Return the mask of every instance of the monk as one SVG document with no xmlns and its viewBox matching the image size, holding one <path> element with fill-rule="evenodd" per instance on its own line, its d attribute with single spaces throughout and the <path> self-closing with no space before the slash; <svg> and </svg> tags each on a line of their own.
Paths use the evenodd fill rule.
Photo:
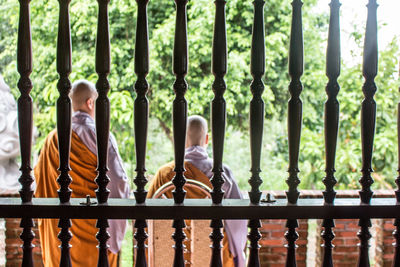
<svg viewBox="0 0 400 267">
<path fill-rule="evenodd" d="M 73 110 L 70 161 L 72 182 L 70 186 L 73 198 L 83 198 L 89 195 L 94 199 L 97 186 L 94 180 L 97 175 L 97 156 L 95 126 L 94 119 L 97 94 L 95 87 L 91 82 L 80 80 L 73 83 L 70 95 Z M 55 129 L 46 138 L 37 163 L 34 169 L 36 185 L 35 197 L 48 198 L 57 198 L 59 186 L 57 182 L 59 161 L 57 133 Z M 86 267 L 97 266 L 98 257 L 97 240 L 95 236 L 98 231 L 95 219 L 72 219 L 72 226 L 70 230 L 73 236 L 70 242 L 72 246 L 70 251 L 71 255 L 72 266 Z M 129 186 L 127 177 L 123 167 L 114 136 L 110 133 L 108 155 L 109 181 L 108 188 L 110 192 L 109 198 L 129 198 Z M 60 230 L 57 219 L 39 219 L 38 222 L 43 261 L 45 267 L 54 267 L 59 266 L 60 254 L 58 234 Z M 109 241 L 109 262 L 111 267 L 116 267 L 118 255 L 125 233 L 127 225 L 126 220 L 109 220 L 109 226 L 108 231 L 111 237 Z"/>
<path fill-rule="evenodd" d="M 187 134 L 186 138 L 185 167 L 186 170 L 184 174 L 186 178 L 197 180 L 211 187 L 210 179 L 213 175 L 212 170 L 213 164 L 213 160 L 209 158 L 206 150 L 209 138 L 207 133 L 208 131 L 207 121 L 201 116 L 195 115 L 188 118 Z M 244 252 L 246 243 L 247 229 L 247 223 L 243 220 L 224 220 L 224 226 L 223 253 L 223 267 L 245 267 L 245 256 Z M 171 180 L 174 176 L 174 162 L 170 162 L 159 169 L 150 184 L 148 197 L 152 197 L 158 188 Z M 224 198 L 231 198 L 242 199 L 242 195 L 230 169 L 225 164 L 223 167 L 223 177 L 225 181 L 222 188 L 225 192 Z M 189 189 L 185 197 L 190 198 L 205 198 L 204 193 Z M 166 196 L 172 199 L 172 193 L 167 191 Z"/>
</svg>

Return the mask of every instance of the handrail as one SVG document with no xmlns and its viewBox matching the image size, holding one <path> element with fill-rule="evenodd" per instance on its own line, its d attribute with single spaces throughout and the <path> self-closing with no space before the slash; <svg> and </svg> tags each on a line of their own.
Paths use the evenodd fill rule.
<svg viewBox="0 0 400 267">
<path fill-rule="evenodd" d="M 173 199 L 148 199 L 145 204 L 139 204 L 133 199 L 118 199 L 110 198 L 107 204 L 98 204 L 86 205 L 86 198 L 72 198 L 69 205 L 59 205 L 59 200 L 55 198 L 34 198 L 31 204 L 24 204 L 17 198 L 0 198 L 0 217 L 13 218 L 22 218 L 26 217 L 39 218 L 70 218 L 85 219 L 96 218 L 119 219 L 242 219 L 322 219 L 326 218 L 335 219 L 368 218 L 400 218 L 400 205 L 395 198 L 373 198 L 370 205 L 360 204 L 359 199 L 349 198 L 336 199 L 335 203 L 327 205 L 322 198 L 314 199 L 299 199 L 297 204 L 289 204 L 286 199 L 278 199 L 272 203 L 262 203 L 253 206 L 248 199 L 224 199 L 220 205 L 213 205 L 211 199 L 186 199 L 183 204 L 174 204 Z"/>
</svg>

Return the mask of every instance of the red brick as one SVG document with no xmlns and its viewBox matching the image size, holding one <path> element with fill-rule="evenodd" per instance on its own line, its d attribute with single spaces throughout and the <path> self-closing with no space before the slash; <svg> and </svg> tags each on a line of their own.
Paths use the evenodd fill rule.
<svg viewBox="0 0 400 267">
<path fill-rule="evenodd" d="M 272 238 L 277 239 L 275 238 L 279 239 L 284 238 L 284 234 L 286 233 L 283 232 L 271 232 L 271 234 L 270 234 Z"/>
<path fill-rule="evenodd" d="M 355 237 L 356 235 L 356 233 L 354 232 L 348 231 L 344 231 L 342 232 L 336 232 L 336 236 L 339 237 Z"/>
<path fill-rule="evenodd" d="M 391 231 L 391 232 L 395 230 L 395 227 L 392 222 L 390 223 L 384 223 L 383 226 L 384 230 Z"/>
<path fill-rule="evenodd" d="M 345 228 L 348 230 L 353 230 L 358 231 L 360 229 L 358 225 L 358 222 L 354 222 L 346 224 Z"/>
<path fill-rule="evenodd" d="M 284 244 L 284 243 L 283 239 L 270 239 L 266 240 L 260 240 L 260 244 L 263 246 L 283 246 Z"/>
<path fill-rule="evenodd" d="M 282 246 L 283 247 L 271 247 L 271 252 L 274 253 L 284 253 L 286 256 L 287 250 L 286 248 Z"/>
<path fill-rule="evenodd" d="M 353 238 L 355 239 L 350 238 L 352 239 L 344 239 L 344 244 L 347 246 L 355 246 L 359 243 L 359 239 Z"/>
<path fill-rule="evenodd" d="M 262 227 L 262 230 L 280 230 L 285 231 L 285 225 L 283 224 L 278 224 L 268 223 L 264 223 Z"/>
<path fill-rule="evenodd" d="M 350 253 L 353 252 L 358 252 L 359 248 L 358 250 L 358 247 L 354 246 L 348 246 L 344 247 L 335 247 L 335 250 L 333 251 L 338 252 Z"/>
</svg>

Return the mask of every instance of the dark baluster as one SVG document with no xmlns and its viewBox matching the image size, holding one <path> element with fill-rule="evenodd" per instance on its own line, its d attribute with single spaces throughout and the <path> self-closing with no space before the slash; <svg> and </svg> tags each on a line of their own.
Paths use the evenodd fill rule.
<svg viewBox="0 0 400 267">
<path fill-rule="evenodd" d="M 109 179 L 107 175 L 108 168 L 107 167 L 110 119 L 110 103 L 107 95 L 110 88 L 107 77 L 110 71 L 110 44 L 109 35 L 108 12 L 108 6 L 109 0 L 98 0 L 99 5 L 96 48 L 96 71 L 98 75 L 98 79 L 96 86 L 98 93 L 98 97 L 95 104 L 97 149 L 98 166 L 97 167 L 98 175 L 95 180 L 98 186 L 96 190 L 96 196 L 99 204 L 107 204 L 109 193 L 107 186 Z M 107 253 L 108 244 L 106 243 L 109 238 L 107 231 L 108 224 L 107 219 L 98 219 L 96 227 L 100 229 L 96 236 L 99 242 L 99 250 L 98 267 L 109 267 Z"/>
<path fill-rule="evenodd" d="M 71 129 L 71 102 L 68 95 L 71 88 L 71 84 L 68 77 L 72 70 L 71 55 L 71 43 L 69 17 L 69 6 L 70 0 L 59 0 L 59 21 L 57 45 L 57 71 L 59 75 L 59 80 L 57 86 L 60 95 L 57 102 L 57 126 L 59 157 L 59 168 L 60 174 L 57 180 L 60 186 L 58 193 L 60 203 L 65 204 L 69 203 L 72 190 L 69 187 L 72 181 L 69 175 L 70 168 L 69 163 Z M 61 242 L 61 253 L 60 266 L 71 266 L 70 250 L 70 246 L 69 242 L 72 236 L 69 230 L 71 223 L 68 218 L 61 218 L 58 225 L 61 230 L 58 236 Z"/>
<path fill-rule="evenodd" d="M 397 227 L 393 233 L 394 238 L 395 236 L 395 244 L 394 242 L 395 252 L 394 256 L 393 265 L 391 266 L 395 267 L 400 266 L 400 219 L 395 219 L 394 225 Z M 398 188 L 395 192 L 397 203 L 398 205 L 400 202 L 400 101 L 398 104 L 397 124 L 398 144 L 398 170 L 399 175 L 395 180 L 396 183 Z M 399 90 L 400 92 L 400 87 Z"/>
<path fill-rule="evenodd" d="M 32 128 L 33 123 L 32 100 L 30 96 L 30 92 L 32 88 L 32 84 L 29 77 L 32 71 L 32 54 L 31 41 L 29 0 L 19 0 L 20 7 L 17 52 L 17 68 L 20 75 L 18 86 L 21 94 L 18 100 L 18 116 L 19 134 L 21 157 L 21 168 L 20 166 L 21 175 L 19 181 L 22 187 L 19 191 L 22 203 L 30 204 L 32 200 L 33 192 L 31 185 L 33 181 L 31 174 L 31 162 Z M 33 263 L 32 252 L 33 246 L 32 242 L 34 235 L 32 228 L 34 226 L 32 218 L 22 218 L 20 226 L 24 229 L 20 237 L 23 241 L 23 252 L 22 267 L 32 267 Z"/>
<path fill-rule="evenodd" d="M 262 143 L 264 116 L 264 103 L 262 98 L 262 94 L 264 90 L 264 85 L 262 80 L 265 70 L 265 53 L 264 30 L 264 16 L 263 12 L 264 2 L 263 0 L 256 0 L 253 2 L 254 6 L 254 16 L 252 40 L 251 59 L 251 71 L 253 78 L 250 88 L 253 95 L 253 98 L 250 103 L 250 135 L 251 157 L 251 171 L 252 175 L 249 181 L 252 188 L 249 193 L 250 199 L 253 204 L 258 204 L 261 197 L 261 192 L 259 188 L 262 183 L 259 173 L 261 172 L 260 165 Z"/>
<path fill-rule="evenodd" d="M 371 172 L 373 172 L 372 165 L 373 142 L 374 140 L 376 113 L 376 103 L 374 99 L 374 95 L 377 89 L 374 80 L 377 73 L 378 54 L 377 49 L 377 19 L 376 15 L 377 5 L 376 0 L 370 0 L 368 4 L 368 10 L 367 25 L 364 45 L 363 66 L 363 75 L 365 79 L 365 82 L 362 89 L 365 97 L 362 103 L 361 116 L 361 128 L 362 150 L 362 176 L 359 183 L 362 185 L 362 190 L 359 192 L 362 203 L 369 204 L 373 194 L 370 187 L 374 181 L 371 176 Z"/>
<path fill-rule="evenodd" d="M 96 237 L 99 242 L 98 248 L 99 250 L 98 267 L 107 267 L 109 266 L 108 259 L 108 250 L 109 244 L 108 246 L 107 241 L 110 237 L 107 231 L 107 229 L 109 226 L 107 219 L 98 219 L 96 225 L 97 228 L 99 228 L 99 232 L 96 235 Z"/>
<path fill-rule="evenodd" d="M 71 43 L 69 17 L 69 6 L 70 0 L 59 0 L 59 22 L 57 46 L 57 71 L 59 75 L 59 79 L 57 85 L 58 90 L 60 95 L 57 101 L 57 129 L 58 137 L 59 159 L 59 168 L 60 174 L 57 180 L 60 186 L 58 192 L 59 198 L 61 203 L 68 203 L 72 192 L 69 186 L 72 181 L 71 177 L 69 175 L 70 168 L 69 161 L 71 130 L 71 102 L 68 95 L 71 88 L 71 84 L 68 77 L 71 72 L 72 67 L 71 58 Z"/>
<path fill-rule="evenodd" d="M 222 267 L 221 249 L 222 248 L 221 243 L 221 242 L 224 236 L 221 231 L 221 229 L 223 226 L 222 220 L 217 219 L 213 219 L 211 222 L 210 227 L 213 229 L 211 235 L 210 233 L 210 238 L 212 242 L 211 248 L 212 252 L 210 266 L 213 267 Z"/>
<path fill-rule="evenodd" d="M 260 266 L 259 255 L 259 250 L 260 246 L 258 242 L 261 238 L 262 237 L 258 229 L 259 228 L 261 227 L 261 221 L 257 219 L 253 219 L 255 220 L 249 220 L 248 226 L 250 229 L 250 233 L 248 234 L 248 238 L 250 242 L 249 247 L 250 251 L 249 256 L 248 266 L 251 267 L 258 267 Z"/>
<path fill-rule="evenodd" d="M 262 183 L 259 173 L 261 172 L 260 166 L 262 142 L 264 118 L 264 103 L 262 98 L 262 94 L 264 90 L 264 85 L 262 80 L 265 70 L 265 49 L 264 26 L 264 0 L 256 0 L 253 2 L 254 8 L 253 29 L 252 38 L 251 61 L 251 73 L 253 77 L 253 80 L 250 87 L 253 97 L 250 103 L 250 137 L 251 159 L 251 171 L 252 175 L 249 181 L 251 188 L 249 195 L 252 204 L 259 204 L 261 196 L 261 192 L 259 188 Z M 248 266 L 260 266 L 259 255 L 259 249 L 260 247 L 258 243 L 261 237 L 261 235 L 258 229 L 261 225 L 261 221 L 256 219 L 254 220 L 249 220 L 248 225 L 250 232 L 248 235 L 250 252 Z"/>
<path fill-rule="evenodd" d="M 336 226 L 333 219 L 324 219 L 322 225 L 323 228 L 324 226 L 324 230 L 321 235 L 322 236 L 324 240 L 324 244 L 322 246 L 324 247 L 323 262 L 323 267 L 333 267 L 332 250 L 334 247 L 333 243 L 332 245 L 332 240 L 333 240 L 335 236 L 333 231 L 332 228 Z"/>
<path fill-rule="evenodd" d="M 175 176 L 172 181 L 175 186 L 173 193 L 174 199 L 176 204 L 182 204 L 184 200 L 186 193 L 183 187 L 186 182 L 186 180 L 183 174 L 185 170 L 184 165 L 185 148 L 186 138 L 187 114 L 187 102 L 185 98 L 185 94 L 188 86 L 185 79 L 188 69 L 188 56 L 187 33 L 187 17 L 186 10 L 187 0 L 175 0 L 176 8 L 176 20 L 175 37 L 173 55 L 173 71 L 176 77 L 176 79 L 173 86 L 176 96 L 173 102 L 173 129 L 174 141 L 175 163 Z"/>
<path fill-rule="evenodd" d="M 300 96 L 302 89 L 302 84 L 300 80 L 303 72 L 303 44 L 302 21 L 302 2 L 299 0 L 293 0 L 292 5 L 292 18 L 290 42 L 289 57 L 289 74 L 291 77 L 291 81 L 289 86 L 289 90 L 291 97 L 288 103 L 288 130 L 289 152 L 289 176 L 286 181 L 290 189 L 286 193 L 289 204 L 296 204 L 300 193 L 297 189 L 297 187 L 300 182 L 298 175 L 298 164 L 302 118 L 302 103 Z M 298 235 L 296 231 L 298 224 L 297 220 L 293 219 L 287 221 L 286 227 L 289 228 L 285 235 L 285 237 L 288 242 L 287 247 L 287 253 L 286 266 L 296 266 L 296 257 L 295 252 L 296 246 L 295 242 L 298 238 Z"/>
<path fill-rule="evenodd" d="M 148 192 L 144 188 L 147 183 L 145 175 L 146 170 L 145 163 L 147 137 L 148 121 L 148 101 L 146 95 L 149 86 L 146 79 L 149 69 L 149 62 L 147 16 L 147 8 L 148 0 L 137 0 L 138 7 L 137 18 L 136 38 L 135 59 L 135 72 L 137 75 L 137 80 L 135 84 L 135 89 L 137 93 L 134 109 L 136 160 L 136 169 L 137 175 L 134 182 L 137 187 L 135 193 L 134 191 L 136 202 L 140 204 L 144 203 Z M 135 227 L 137 230 L 134 236 L 137 241 L 136 247 L 137 251 L 136 257 L 135 266 L 140 267 L 146 267 L 147 265 L 145 251 L 145 241 L 147 238 L 147 234 L 145 230 L 147 224 L 145 220 L 135 220 Z"/>
<path fill-rule="evenodd" d="M 32 248 L 33 250 L 34 246 L 32 243 L 32 241 L 35 236 L 32 230 L 32 228 L 34 225 L 33 220 L 30 218 L 22 218 L 21 221 L 20 225 L 23 229 L 22 233 L 21 233 L 20 237 L 23 241 L 23 245 L 22 246 L 23 252 L 22 267 L 33 267 L 33 261 Z"/>
<path fill-rule="evenodd" d="M 335 159 L 339 121 L 339 103 L 337 99 L 337 95 L 340 89 L 340 87 L 337 80 L 340 74 L 340 37 L 339 14 L 340 3 L 339 0 L 332 0 L 330 4 L 331 9 L 329 30 L 327 54 L 326 73 L 329 79 L 329 81 L 326 87 L 326 92 L 328 96 L 328 99 L 325 104 L 325 137 L 326 171 L 326 176 L 323 181 L 327 189 L 323 192 L 325 203 L 332 204 L 336 195 L 334 187 L 337 182 L 334 176 L 335 168 Z"/>
<path fill-rule="evenodd" d="M 298 238 L 299 237 L 297 232 L 296 231 L 297 226 L 298 228 L 298 223 L 296 219 L 291 219 L 287 221 L 286 226 L 288 230 L 285 234 L 285 239 L 287 240 L 288 244 L 286 245 L 287 249 L 287 253 L 286 264 L 287 267 L 293 267 L 297 266 L 296 263 L 296 255 L 295 253 L 297 246 L 295 242 Z"/>
<path fill-rule="evenodd" d="M 212 195 L 213 204 L 220 204 L 224 195 L 222 188 L 221 188 L 224 182 L 222 175 L 223 169 L 222 158 L 223 160 L 223 152 L 225 132 L 226 112 L 226 102 L 223 96 L 226 89 L 224 78 L 227 71 L 227 47 L 226 36 L 225 13 L 225 7 L 226 1 L 222 0 L 216 0 L 215 2 L 216 8 L 214 30 L 212 57 L 212 71 L 215 77 L 212 87 L 214 94 L 214 98 L 212 101 L 212 111 L 211 118 L 213 157 L 213 177 L 210 179 L 213 186 Z"/>
<path fill-rule="evenodd" d="M 302 118 L 302 103 L 300 96 L 302 89 L 302 85 L 300 78 L 303 72 L 303 45 L 302 22 L 302 16 L 301 12 L 302 2 L 299 0 L 294 0 L 292 3 L 293 8 L 289 56 L 289 74 L 291 77 L 291 81 L 289 87 L 289 91 L 291 95 L 288 105 L 288 130 L 289 152 L 289 177 L 286 181 L 290 189 L 286 193 L 289 203 L 294 204 L 296 203 L 299 196 L 299 192 L 296 188 L 300 182 L 298 175 L 299 170 L 298 168 L 298 164 L 300 141 Z"/>
<path fill-rule="evenodd" d="M 377 38 L 377 15 L 376 17 L 377 5 L 376 0 L 369 0 L 368 6 L 368 11 L 366 31 L 364 44 L 363 67 L 363 75 L 365 79 L 365 82 L 362 89 L 365 97 L 362 103 L 361 116 L 361 130 L 362 152 L 362 176 L 359 181 L 363 189 L 359 193 L 362 204 L 369 204 L 373 194 L 371 187 L 372 183 L 374 182 L 371 176 L 372 168 L 372 159 L 374 135 L 375 131 L 376 109 L 376 103 L 374 99 L 374 95 L 376 91 L 376 86 L 374 80 L 377 74 L 378 61 Z M 368 253 L 369 247 L 369 240 L 371 236 L 368 228 L 371 227 L 371 223 L 370 219 L 361 219 L 359 223 L 361 229 L 358 235 L 360 242 L 360 252 L 358 266 L 370 266 Z"/>
<path fill-rule="evenodd" d="M 32 89 L 32 84 L 29 77 L 32 71 L 32 53 L 31 42 L 30 19 L 30 10 L 29 6 L 30 0 L 20 0 L 20 7 L 17 52 L 17 68 L 20 75 L 18 86 L 21 94 L 18 100 L 18 116 L 19 134 L 21 157 L 21 174 L 19 181 L 22 187 L 19 193 L 23 203 L 30 203 L 32 199 L 33 193 L 31 186 L 33 179 L 31 175 L 31 157 L 32 135 L 33 116 L 32 105 L 32 98 L 29 96 Z"/>
<path fill-rule="evenodd" d="M 326 89 L 328 99 L 325 104 L 325 143 L 326 165 L 326 177 L 323 179 L 326 189 L 323 193 L 325 202 L 327 204 L 333 204 L 336 194 L 334 187 L 337 182 L 334 176 L 335 168 L 335 158 L 338 132 L 339 122 L 339 104 L 337 97 L 340 87 L 337 81 L 340 74 L 340 31 L 339 14 L 340 4 L 339 0 L 332 0 L 330 4 L 330 18 L 327 53 L 326 74 L 329 79 Z M 324 229 L 322 236 L 324 240 L 324 244 L 323 267 L 333 267 L 332 252 L 333 246 L 332 241 L 335 236 L 332 228 L 335 226 L 333 219 L 324 219 L 322 225 Z"/>
<path fill-rule="evenodd" d="M 373 226 L 372 225 L 370 219 L 360 219 L 359 224 L 358 224 L 361 228 L 357 235 L 360 240 L 359 247 L 360 252 L 359 253 L 358 266 L 361 267 L 368 267 L 370 266 L 369 259 L 369 239 L 372 237 L 369 231 L 369 227 Z"/>
<path fill-rule="evenodd" d="M 174 141 L 175 163 L 175 176 L 172 181 L 175 186 L 173 194 L 175 204 L 182 204 L 185 198 L 186 192 L 183 187 L 186 182 L 186 180 L 183 174 L 185 170 L 184 165 L 187 119 L 187 102 L 185 98 L 185 94 L 188 86 L 185 79 L 188 69 L 188 55 L 187 32 L 187 17 L 186 10 L 187 0 L 175 0 L 176 8 L 176 16 L 175 35 L 173 55 L 173 71 L 176 77 L 173 87 L 176 96 L 173 103 L 173 129 Z M 180 219 L 173 221 L 173 227 L 175 230 L 173 237 L 175 241 L 174 250 L 175 248 L 174 267 L 184 267 L 185 263 L 183 254 L 184 248 L 183 241 L 186 237 L 183 230 L 186 226 L 184 220 Z"/>
<path fill-rule="evenodd" d="M 135 265 L 137 267 L 147 267 L 146 256 L 146 247 L 145 242 L 148 236 L 146 232 L 145 231 L 146 226 L 147 228 L 147 224 L 145 220 L 137 219 L 135 222 L 135 228 L 137 228 L 137 230 L 134 236 L 137 242 L 136 248 L 137 250 Z"/>
<path fill-rule="evenodd" d="M 135 192 L 135 196 L 137 203 L 144 203 L 146 198 L 147 192 L 144 187 L 148 183 L 145 174 L 146 171 L 145 166 L 146 146 L 147 140 L 148 118 L 148 101 L 146 95 L 149 86 L 146 77 L 149 71 L 149 62 L 147 18 L 147 8 L 148 0 L 137 0 L 138 7 L 137 18 L 136 38 L 135 59 L 135 72 L 137 75 L 137 80 L 135 84 L 135 88 L 137 95 L 135 102 L 134 118 L 135 124 L 135 136 L 136 158 L 136 169 L 137 175 L 134 181 L 137 187 Z"/>
<path fill-rule="evenodd" d="M 212 101 L 211 121 L 213 156 L 213 176 L 211 180 L 213 187 L 211 194 L 213 203 L 218 205 L 221 204 L 224 194 L 222 187 L 224 180 L 222 176 L 223 168 L 223 153 L 225 132 L 226 116 L 226 102 L 223 96 L 226 89 L 226 84 L 224 80 L 224 77 L 227 71 L 227 43 L 226 39 L 225 0 L 216 0 L 215 3 L 216 8 L 214 26 L 213 44 L 212 53 L 212 70 L 214 77 L 214 81 L 212 85 L 212 89 L 214 93 L 214 97 Z M 212 220 L 210 226 L 213 230 L 210 236 L 212 243 L 211 247 L 212 251 L 210 266 L 222 266 L 221 253 L 221 241 L 223 237 L 221 230 L 223 226 L 222 220 Z"/>
<path fill-rule="evenodd" d="M 400 219 L 395 219 L 395 223 L 394 224 L 396 227 L 395 232 L 394 230 L 393 235 L 395 238 L 395 244 L 394 242 L 395 252 L 394 256 L 393 265 L 391 266 L 395 267 L 400 266 Z"/>
<path fill-rule="evenodd" d="M 98 175 L 95 180 L 98 186 L 96 194 L 99 204 L 106 203 L 108 198 L 109 192 L 106 185 L 110 182 L 107 176 L 108 167 L 107 169 L 108 148 L 110 119 L 110 103 L 107 95 L 110 88 L 107 77 L 110 71 L 110 45 L 109 36 L 108 13 L 108 6 L 109 0 L 98 0 L 99 5 L 97 38 L 96 47 L 96 71 L 98 75 L 98 80 L 96 84 L 96 88 L 98 92 L 98 97 L 95 104 L 96 108 L 95 112 L 96 118 L 96 129 L 98 161 L 97 172 L 98 170 Z"/>
<path fill-rule="evenodd" d="M 398 205 L 400 202 L 400 101 L 398 104 L 397 124 L 398 143 L 398 167 L 397 171 L 399 175 L 395 180 L 395 182 L 397 186 L 397 190 L 395 192 L 396 198 Z M 400 86 L 399 88 L 399 93 L 400 91 Z M 400 69 L 399 72 L 400 74 Z"/>
<path fill-rule="evenodd" d="M 58 227 L 62 229 L 58 235 L 59 240 L 61 241 L 61 246 L 60 244 L 61 251 L 60 266 L 65 267 L 70 267 L 72 266 L 71 262 L 70 251 L 71 246 L 69 243 L 72 237 L 72 235 L 69 229 L 71 226 L 71 220 L 67 218 L 61 218 L 59 221 Z"/>
<path fill-rule="evenodd" d="M 173 221 L 173 228 L 175 228 L 175 231 L 172 236 L 175 242 L 174 248 L 175 250 L 174 261 L 173 266 L 176 267 L 185 267 L 185 262 L 183 253 L 184 251 L 185 245 L 184 247 L 183 241 L 185 240 L 186 236 L 183 230 L 186 226 L 185 221 L 181 219 L 178 219 Z"/>
</svg>

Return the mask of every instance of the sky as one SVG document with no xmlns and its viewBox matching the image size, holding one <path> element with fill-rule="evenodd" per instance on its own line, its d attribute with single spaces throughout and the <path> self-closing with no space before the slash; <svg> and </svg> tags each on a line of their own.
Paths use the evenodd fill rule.
<svg viewBox="0 0 400 267">
<path fill-rule="evenodd" d="M 354 28 L 354 24 L 359 25 L 362 30 L 361 25 L 365 27 L 367 15 L 367 6 L 368 0 L 340 0 L 341 4 L 341 36 L 342 58 L 343 60 L 348 62 L 351 58 L 350 51 L 356 47 L 355 43 L 350 38 L 349 34 Z M 378 0 L 378 8 L 377 13 L 379 29 L 378 34 L 378 49 L 383 49 L 391 40 L 392 42 L 394 36 L 398 36 L 398 41 L 400 41 L 400 0 Z M 329 6 L 330 0 L 318 0 L 317 8 L 324 11 L 329 12 Z"/>
</svg>

